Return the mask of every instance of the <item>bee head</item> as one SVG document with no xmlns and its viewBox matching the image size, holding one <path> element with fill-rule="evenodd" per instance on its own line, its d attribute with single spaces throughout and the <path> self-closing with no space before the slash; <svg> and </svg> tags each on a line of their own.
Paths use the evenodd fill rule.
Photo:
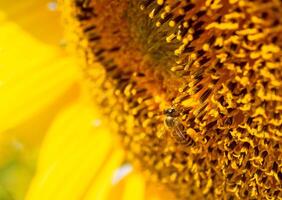
<svg viewBox="0 0 282 200">
<path fill-rule="evenodd" d="M 167 108 L 169 109 L 165 109 L 163 113 L 167 116 L 174 117 L 178 117 L 179 115 L 179 113 L 173 108 Z"/>
</svg>

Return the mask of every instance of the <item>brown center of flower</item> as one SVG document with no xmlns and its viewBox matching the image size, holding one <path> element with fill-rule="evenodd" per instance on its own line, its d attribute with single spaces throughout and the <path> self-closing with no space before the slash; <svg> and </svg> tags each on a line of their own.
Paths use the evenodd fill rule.
<svg viewBox="0 0 282 200">
<path fill-rule="evenodd" d="M 282 40 L 281 1 L 271 0 L 255 0 L 251 1 L 233 0 L 174 1 L 170 0 L 120 0 L 116 1 L 106 0 L 76 0 L 73 14 L 78 25 L 80 43 L 86 40 L 87 44 L 84 48 L 87 65 L 84 69 L 87 78 L 91 79 L 92 64 L 97 61 L 103 65 L 106 76 L 98 93 L 95 97 L 104 108 L 105 114 L 110 115 L 117 125 L 125 147 L 131 160 L 138 162 L 156 178 L 169 186 L 181 198 L 195 197 L 197 199 L 232 198 L 276 198 L 282 195 L 281 187 L 282 177 L 282 154 L 281 149 L 282 133 L 282 59 Z M 91 82 L 95 86 L 95 79 Z"/>
</svg>

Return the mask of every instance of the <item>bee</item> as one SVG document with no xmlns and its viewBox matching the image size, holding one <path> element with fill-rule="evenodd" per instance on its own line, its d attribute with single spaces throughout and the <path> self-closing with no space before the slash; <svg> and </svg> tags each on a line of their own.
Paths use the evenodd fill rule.
<svg viewBox="0 0 282 200">
<path fill-rule="evenodd" d="M 178 112 L 173 108 L 169 108 L 169 109 L 164 110 L 164 115 L 166 116 L 164 121 L 165 125 L 170 131 L 171 137 L 175 139 L 176 142 L 182 145 L 189 146 L 195 145 L 193 144 L 195 143 L 194 141 L 190 136 L 186 134 L 186 131 L 184 126 L 180 121 L 179 119 L 180 113 Z"/>
</svg>

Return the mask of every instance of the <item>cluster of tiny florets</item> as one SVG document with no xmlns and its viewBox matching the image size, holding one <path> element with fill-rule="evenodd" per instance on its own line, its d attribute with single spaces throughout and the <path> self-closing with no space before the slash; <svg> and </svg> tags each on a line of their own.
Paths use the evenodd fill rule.
<svg viewBox="0 0 282 200">
<path fill-rule="evenodd" d="M 183 1 L 171 0 L 73 0 L 70 14 L 75 24 L 79 46 L 82 47 L 87 64 L 83 69 L 87 78 L 90 82 L 95 99 L 103 108 L 105 113 L 117 127 L 130 160 L 141 164 L 142 168 L 150 174 L 153 179 L 163 182 L 181 199 L 278 199 L 282 197 L 282 0 L 187 0 Z M 103 66 L 104 74 L 103 80 L 98 83 L 95 77 L 95 62 Z"/>
</svg>

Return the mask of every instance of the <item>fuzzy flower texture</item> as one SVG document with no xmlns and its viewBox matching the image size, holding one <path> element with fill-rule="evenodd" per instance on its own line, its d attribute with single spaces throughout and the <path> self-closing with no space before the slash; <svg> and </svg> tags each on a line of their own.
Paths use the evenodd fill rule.
<svg viewBox="0 0 282 200">
<path fill-rule="evenodd" d="M 0 200 L 189 200 L 282 199 L 282 0 L 57 0 L 26 0 L 0 1 Z M 64 35 L 62 24 L 67 29 Z"/>
<path fill-rule="evenodd" d="M 282 199 L 282 193 L 282 0 L 276 0 L 136 0 L 74 0 L 62 2 L 65 7 L 64 14 L 75 46 L 84 58 L 86 63 L 83 70 L 92 92 L 93 100 L 101 105 L 103 112 L 118 131 L 129 160 L 149 174 L 151 179 L 161 182 L 173 191 L 178 199 Z M 96 77 L 97 62 L 103 72 L 103 76 Z"/>
</svg>

